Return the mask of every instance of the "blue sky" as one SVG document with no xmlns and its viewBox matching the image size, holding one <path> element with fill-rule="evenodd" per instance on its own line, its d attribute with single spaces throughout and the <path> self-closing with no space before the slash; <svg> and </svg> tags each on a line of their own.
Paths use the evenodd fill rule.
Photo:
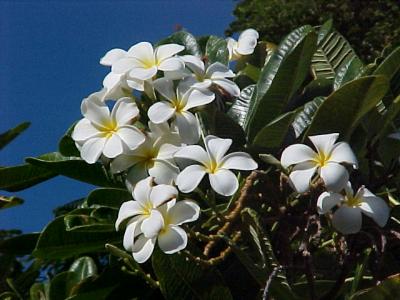
<svg viewBox="0 0 400 300">
<path fill-rule="evenodd" d="M 127 49 L 132 45 L 141 41 L 156 42 L 172 33 L 178 23 L 195 35 L 205 35 L 212 34 L 221 36 L 233 18 L 234 1 L 209 0 L 195 1 L 151 1 L 147 0 L 135 1 L 0 1 L 0 133 L 24 121 L 31 121 L 31 127 L 23 134 L 0 152 L 0 165 L 5 166 L 23 163 L 24 157 L 35 156 L 56 150 L 59 138 L 74 121 L 81 118 L 80 111 L 80 102 L 84 97 L 101 88 L 102 80 L 109 70 L 97 62 L 108 50 L 116 47 Z M 20 229 L 26 232 L 39 231 L 53 218 L 52 209 L 60 205 L 84 196 L 94 187 L 63 177 L 58 177 L 52 180 L 16 194 L 25 200 L 24 205 L 0 211 L 0 229 Z"/>
</svg>

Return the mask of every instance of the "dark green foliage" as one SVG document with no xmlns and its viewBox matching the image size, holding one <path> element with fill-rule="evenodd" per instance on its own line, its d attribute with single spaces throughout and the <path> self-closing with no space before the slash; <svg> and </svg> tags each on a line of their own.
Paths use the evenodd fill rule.
<svg viewBox="0 0 400 300">
<path fill-rule="evenodd" d="M 226 32 L 229 36 L 234 32 L 240 32 L 247 28 L 253 28 L 259 31 L 262 39 L 268 41 L 276 43 L 294 29 L 304 24 L 318 26 L 332 17 L 335 28 L 342 33 L 361 57 L 368 62 L 372 61 L 386 47 L 395 46 L 400 43 L 400 3 L 396 0 L 340 0 L 336 1 L 326 0 L 292 0 L 288 1 L 274 0 L 245 0 L 239 2 L 234 11 L 236 19 Z"/>
</svg>

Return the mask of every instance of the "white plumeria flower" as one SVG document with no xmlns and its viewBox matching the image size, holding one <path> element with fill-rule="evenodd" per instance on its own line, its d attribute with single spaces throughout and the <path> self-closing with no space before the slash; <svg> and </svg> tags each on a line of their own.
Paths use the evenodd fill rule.
<svg viewBox="0 0 400 300">
<path fill-rule="evenodd" d="M 175 187 L 168 185 L 161 185 L 153 186 L 151 176 L 139 182 L 132 193 L 134 200 L 128 201 L 121 205 L 116 223 L 116 230 L 120 229 L 122 223 L 128 221 L 125 232 L 123 242 L 124 247 L 127 251 L 131 251 L 135 260 L 140 263 L 145 262 L 151 255 L 154 248 L 156 237 L 149 238 L 150 233 L 160 232 L 160 228 L 154 221 L 164 209 L 163 204 L 171 202 L 170 206 L 174 206 L 176 197 L 178 193 Z M 197 219 L 199 214 L 199 207 L 194 203 L 187 201 L 180 201 L 181 204 L 175 206 L 174 211 L 169 211 L 169 217 L 163 223 L 163 230 L 160 234 L 159 243 L 163 250 L 172 251 L 171 246 L 179 248 L 178 251 L 185 247 L 187 239 L 186 234 L 181 234 L 182 229 L 174 230 L 175 228 L 170 229 L 172 222 L 177 225 Z M 176 231 L 185 239 L 183 245 L 180 239 L 176 240 L 174 235 Z"/>
<path fill-rule="evenodd" d="M 145 141 L 145 136 L 141 131 L 131 124 L 139 115 L 139 111 L 135 103 L 132 99 L 127 97 L 119 99 L 115 104 L 111 113 L 107 105 L 98 98 L 94 93 L 90 97 L 83 100 L 81 106 L 81 110 L 84 118 L 77 123 L 71 136 L 77 144 L 83 159 L 89 163 L 95 163 L 102 154 L 108 158 L 113 158 L 123 153 L 136 148 Z"/>
<path fill-rule="evenodd" d="M 259 35 L 257 31 L 253 29 L 247 29 L 241 33 L 237 41 L 230 37 L 226 39 L 229 53 L 229 60 L 231 61 L 239 59 L 242 55 L 249 55 L 253 53 L 256 46 Z"/>
<path fill-rule="evenodd" d="M 173 154 L 178 150 L 181 143 L 180 135 L 171 130 L 167 123 L 159 124 L 154 124 L 149 121 L 149 127 L 151 131 L 146 136 L 146 141 L 136 149 L 128 153 L 122 154 L 113 160 L 110 165 L 112 173 L 118 173 L 130 169 L 127 176 L 127 180 L 130 185 L 135 185 L 138 181 L 150 176 L 154 177 L 154 181 L 158 184 L 172 184 L 179 173 L 179 168 L 177 167 L 173 158 Z"/>
<path fill-rule="evenodd" d="M 169 119 L 173 119 L 181 137 L 183 142 L 189 144 L 197 143 L 200 137 L 200 126 L 197 119 L 189 110 L 196 107 L 208 104 L 215 99 L 215 95 L 211 92 L 207 90 L 202 90 L 192 89 L 182 81 L 178 86 L 177 89 L 174 88 L 173 81 L 163 78 L 161 78 L 154 81 L 154 88 L 164 97 L 168 100 L 155 103 L 149 108 L 148 113 L 149 118 L 153 123 L 158 124 L 168 121 Z"/>
<path fill-rule="evenodd" d="M 281 158 L 281 165 L 286 168 L 290 166 L 294 166 L 289 176 L 291 183 L 298 193 L 306 192 L 309 188 L 311 179 L 316 172 L 323 180 L 327 189 L 333 191 L 338 192 L 343 189 L 349 178 L 348 170 L 341 163 L 351 164 L 356 169 L 358 166 L 358 162 L 352 150 L 348 144 L 344 142 L 335 143 L 339 135 L 337 132 L 332 134 L 310 136 L 309 138 L 317 150 L 317 153 L 309 147 L 303 144 L 295 144 L 288 147 L 283 151 Z"/>
<path fill-rule="evenodd" d="M 342 205 L 333 213 L 332 223 L 335 228 L 344 234 L 352 234 L 360 231 L 362 223 L 362 213 L 371 218 L 381 227 L 385 226 L 389 217 L 389 207 L 382 198 L 376 196 L 363 186 L 359 189 L 355 195 L 350 183 L 348 183 L 345 189 L 345 195 L 332 192 L 324 192 L 319 196 L 317 204 L 319 214 L 327 214 L 331 209 L 337 205 Z"/>
<path fill-rule="evenodd" d="M 124 74 L 128 72 L 130 77 L 139 80 L 148 80 L 153 78 L 157 74 L 158 70 L 165 71 L 178 71 L 184 69 L 184 63 L 180 58 L 175 56 L 178 53 L 184 50 L 184 46 L 176 44 L 167 44 L 158 46 L 154 51 L 152 44 L 146 42 L 141 42 L 131 47 L 125 55 L 112 63 L 112 72 L 118 74 Z"/>
<path fill-rule="evenodd" d="M 234 97 L 238 97 L 240 94 L 240 90 L 238 86 L 232 81 L 226 78 L 233 78 L 235 75 L 229 68 L 221 63 L 217 62 L 210 65 L 206 68 L 204 62 L 199 58 L 195 56 L 191 55 L 185 55 L 181 57 L 187 66 L 194 73 L 190 76 L 185 77 L 184 81 L 188 84 L 195 88 L 202 89 L 206 89 L 210 88 L 212 84 L 214 84 L 220 87 L 228 93 Z"/>
<path fill-rule="evenodd" d="M 152 255 L 156 241 L 161 250 L 167 254 L 172 254 L 184 249 L 187 245 L 187 234 L 179 225 L 197 220 L 200 213 L 200 208 L 194 201 L 188 200 L 182 200 L 177 202 L 176 199 L 172 199 L 156 209 L 153 209 L 149 217 L 142 222 L 140 229 L 142 233 L 141 235 L 136 235 L 137 239 L 132 244 L 132 253 L 135 260 L 139 263 L 145 262 Z"/>
<path fill-rule="evenodd" d="M 205 138 L 204 142 L 206 147 L 206 152 L 200 145 L 192 145 L 184 147 L 175 153 L 174 157 L 188 159 L 201 163 L 188 166 L 178 175 L 176 182 L 178 187 L 182 192 L 187 193 L 192 192 L 200 183 L 207 172 L 211 186 L 217 193 L 225 196 L 229 196 L 234 194 L 238 188 L 238 181 L 231 169 L 238 170 L 253 170 L 258 167 L 257 163 L 253 160 L 249 154 L 242 152 L 235 152 L 225 155 L 232 143 L 232 139 L 224 139 L 210 135 Z"/>
</svg>

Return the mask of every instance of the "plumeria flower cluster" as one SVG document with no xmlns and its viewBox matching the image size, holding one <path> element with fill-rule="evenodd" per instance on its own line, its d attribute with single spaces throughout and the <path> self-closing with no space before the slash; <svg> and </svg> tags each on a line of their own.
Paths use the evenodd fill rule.
<svg viewBox="0 0 400 300">
<path fill-rule="evenodd" d="M 194 113 L 215 101 L 216 93 L 223 93 L 231 96 L 232 100 L 240 95 L 240 89 L 233 80 L 235 75 L 228 66 L 219 62 L 209 63 L 199 57 L 191 55 L 178 55 L 185 50 L 184 46 L 176 44 L 166 44 L 155 47 L 146 41 L 132 46 L 129 50 L 115 49 L 109 50 L 100 61 L 102 65 L 110 67 L 110 71 L 103 80 L 103 89 L 92 94 L 83 100 L 81 107 L 83 118 L 75 125 L 72 136 L 83 160 L 90 164 L 101 161 L 111 173 L 122 176 L 129 190 L 133 191 L 133 200 L 126 202 L 121 207 L 115 229 L 120 230 L 125 224 L 124 246 L 138 262 L 144 262 L 150 257 L 156 243 L 167 254 L 174 253 L 186 247 L 187 235 L 180 225 L 197 220 L 200 210 L 199 206 L 191 200 L 178 200 L 178 190 L 183 193 L 191 193 L 199 186 L 203 178 L 207 174 L 211 188 L 217 193 L 224 196 L 231 196 L 238 190 L 239 184 L 235 174 L 231 170 L 253 170 L 257 168 L 257 164 L 248 153 L 240 152 L 227 153 L 232 143 L 232 139 L 223 139 L 211 135 L 201 139 L 202 134 L 199 120 Z M 250 54 L 254 41 L 249 45 L 245 45 L 250 40 L 240 39 L 235 53 Z M 136 94 L 141 92 L 146 96 L 138 100 Z"/>
<path fill-rule="evenodd" d="M 317 207 L 319 214 L 326 214 L 331 211 L 334 207 L 339 206 L 333 214 L 332 223 L 335 228 L 344 234 L 352 234 L 360 231 L 362 222 L 362 213 L 371 218 L 380 226 L 382 227 L 386 224 L 389 217 L 389 207 L 382 198 L 376 196 L 362 185 L 355 194 L 349 181 L 349 174 L 347 166 L 354 168 L 358 168 L 358 163 L 355 155 L 350 147 L 347 143 L 343 142 L 336 143 L 339 133 L 312 136 L 308 136 L 317 151 L 315 151 L 308 146 L 303 144 L 295 144 L 288 147 L 282 152 L 281 161 L 282 166 L 286 168 L 290 168 L 289 182 L 298 193 L 308 192 L 313 178 L 322 178 L 327 191 L 322 193 L 318 198 Z"/>
</svg>

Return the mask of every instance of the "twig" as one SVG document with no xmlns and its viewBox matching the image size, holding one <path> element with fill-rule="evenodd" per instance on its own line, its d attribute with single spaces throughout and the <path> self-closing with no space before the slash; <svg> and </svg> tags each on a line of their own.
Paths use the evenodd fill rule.
<svg viewBox="0 0 400 300">
<path fill-rule="evenodd" d="M 273 279 L 282 268 L 281 266 L 277 266 L 276 265 L 269 276 L 267 281 L 266 282 L 265 289 L 264 287 L 263 295 L 262 299 L 264 300 L 268 300 L 269 298 L 269 294 L 268 296 L 269 289 Z"/>
</svg>

